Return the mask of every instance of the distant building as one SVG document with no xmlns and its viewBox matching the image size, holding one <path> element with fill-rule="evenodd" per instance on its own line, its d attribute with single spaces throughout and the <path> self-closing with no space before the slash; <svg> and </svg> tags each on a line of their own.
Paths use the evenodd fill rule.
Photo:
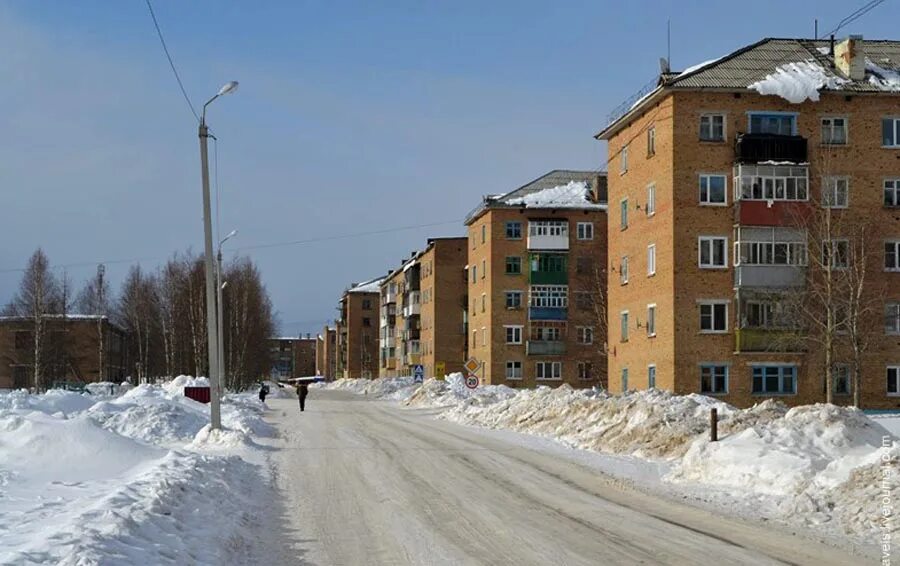
<svg viewBox="0 0 900 566">
<path fill-rule="evenodd" d="M 50 386 L 55 382 L 63 381 L 85 383 L 104 381 L 123 381 L 128 375 L 128 356 L 125 330 L 109 321 L 107 317 L 98 315 L 44 315 L 44 335 L 40 362 L 45 385 Z M 34 322 L 29 317 L 0 317 L 0 388 L 13 388 L 34 387 Z"/>
<path fill-rule="evenodd" d="M 273 377 L 288 378 L 312 376 L 316 374 L 316 347 L 317 339 L 307 334 L 306 337 L 278 337 L 270 339 L 270 351 L 272 362 L 272 368 L 271 373 Z"/>
<path fill-rule="evenodd" d="M 316 368 L 317 374 L 323 376 L 327 380 L 331 381 L 337 378 L 337 372 L 336 368 L 337 358 L 337 332 L 335 328 L 325 326 L 320 337 L 322 352 L 321 362 L 317 359 L 317 364 Z"/>
<path fill-rule="evenodd" d="M 336 322 L 336 378 L 378 378 L 378 330 L 379 308 L 379 286 L 383 279 L 380 278 L 352 285 L 343 295 L 339 303 L 339 318 Z"/>
</svg>

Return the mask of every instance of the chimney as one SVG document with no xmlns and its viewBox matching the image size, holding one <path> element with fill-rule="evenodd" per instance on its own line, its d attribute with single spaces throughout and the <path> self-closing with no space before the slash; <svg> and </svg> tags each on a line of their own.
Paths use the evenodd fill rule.
<svg viewBox="0 0 900 566">
<path fill-rule="evenodd" d="M 861 48 L 862 35 L 850 35 L 849 37 L 835 44 L 833 53 L 835 66 L 845 77 L 855 81 L 861 81 L 865 79 L 865 56 Z"/>
<path fill-rule="evenodd" d="M 591 196 L 593 201 L 597 203 L 607 203 L 607 178 L 605 173 L 599 173 L 594 175 L 591 181 Z"/>
</svg>

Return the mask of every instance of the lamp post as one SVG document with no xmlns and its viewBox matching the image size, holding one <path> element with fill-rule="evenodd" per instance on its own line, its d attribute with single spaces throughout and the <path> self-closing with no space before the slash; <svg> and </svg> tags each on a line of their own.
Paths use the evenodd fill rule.
<svg viewBox="0 0 900 566">
<path fill-rule="evenodd" d="M 217 253 L 216 285 L 217 289 L 217 334 L 218 338 L 217 342 L 218 380 L 220 387 L 224 383 L 225 377 L 224 338 L 223 293 L 224 289 L 227 285 L 227 281 L 222 282 L 222 248 L 225 242 L 237 234 L 237 230 L 233 230 L 224 238 L 219 243 Z"/>
<path fill-rule="evenodd" d="M 214 269 L 211 216 L 208 153 L 207 147 L 209 134 L 205 119 L 207 107 L 214 101 L 221 96 L 232 93 L 238 88 L 238 82 L 232 81 L 222 87 L 217 94 L 204 104 L 199 127 L 199 135 L 200 143 L 205 249 L 206 303 L 209 377 L 210 381 L 210 407 L 211 429 L 221 429 L 219 378 L 217 359 L 218 355 L 216 316 L 216 293 L 214 287 Z"/>
</svg>

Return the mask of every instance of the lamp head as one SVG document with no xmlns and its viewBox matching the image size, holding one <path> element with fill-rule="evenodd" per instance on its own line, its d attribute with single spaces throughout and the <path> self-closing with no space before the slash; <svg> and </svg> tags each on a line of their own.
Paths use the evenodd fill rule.
<svg viewBox="0 0 900 566">
<path fill-rule="evenodd" d="M 235 92 L 237 89 L 239 84 L 238 81 L 231 81 L 226 84 L 222 86 L 217 95 L 217 96 L 221 96 Z"/>
</svg>

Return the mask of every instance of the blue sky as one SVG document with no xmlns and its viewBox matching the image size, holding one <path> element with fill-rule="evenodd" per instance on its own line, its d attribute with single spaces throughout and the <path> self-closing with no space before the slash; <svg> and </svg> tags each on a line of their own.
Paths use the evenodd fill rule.
<svg viewBox="0 0 900 566">
<path fill-rule="evenodd" d="M 449 221 L 443 226 L 292 246 L 245 250 L 260 265 L 285 333 L 315 332 L 334 315 L 337 298 L 347 284 L 385 272 L 432 236 L 463 235 L 461 220 L 483 195 L 509 190 L 554 168 L 596 169 L 604 163 L 605 148 L 592 138 L 611 109 L 655 76 L 658 58 L 666 53 L 666 20 L 671 17 L 673 69 L 723 55 L 766 36 L 811 37 L 815 16 L 824 31 L 858 7 L 856 2 L 754 2 L 648 2 L 231 2 L 155 0 L 153 5 L 190 97 L 199 106 L 227 80 L 240 80 L 240 91 L 212 105 L 208 121 L 218 136 L 222 234 L 239 229 L 233 248 Z M 20 275 L 1 271 L 22 267 L 35 247 L 42 245 L 55 265 L 138 258 L 150 270 L 175 250 L 203 249 L 196 125 L 168 67 L 143 0 L 62 2 L 7 0 L 0 4 L 0 72 L 5 84 L 0 91 L 0 234 L 0 303 L 10 299 Z M 841 32 L 896 39 L 897 4 L 889 1 Z M 78 286 L 94 269 L 89 264 L 67 270 Z M 109 263 L 108 272 L 117 285 L 129 264 Z"/>
</svg>

